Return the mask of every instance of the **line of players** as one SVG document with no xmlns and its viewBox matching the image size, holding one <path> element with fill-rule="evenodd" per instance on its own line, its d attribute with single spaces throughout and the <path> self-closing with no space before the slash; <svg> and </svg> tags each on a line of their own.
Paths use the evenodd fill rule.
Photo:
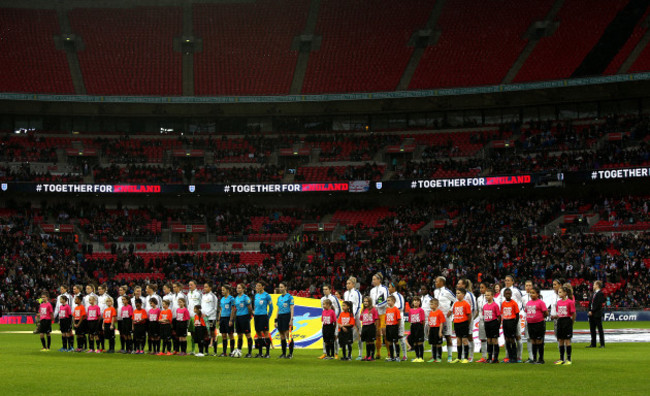
<svg viewBox="0 0 650 396">
<path fill-rule="evenodd" d="M 421 286 L 420 296 L 412 299 L 409 315 L 411 330 L 409 337 L 404 337 L 405 301 L 392 282 L 385 286 L 382 273 L 372 276 L 372 289 L 364 299 L 359 291 L 355 277 L 348 279 L 342 303 L 329 286 L 323 286 L 323 354 L 320 359 L 335 359 L 340 345 L 343 353 L 342 360 L 351 360 L 353 340 L 358 340 L 359 354 L 357 360 L 381 360 L 381 346 L 386 345 L 391 361 L 406 360 L 407 348 L 413 349 L 416 354 L 415 362 L 424 362 L 424 340 L 428 338 L 432 355 L 430 362 L 440 362 L 442 358 L 442 341 L 446 341 L 448 363 L 471 362 L 474 354 L 471 328 L 475 318 L 479 317 L 479 334 L 482 358 L 477 362 L 499 362 L 498 332 L 502 324 L 506 341 L 507 362 L 522 362 L 521 319 L 525 324 L 525 336 L 528 340 L 529 362 L 544 363 L 545 319 L 550 308 L 560 346 L 561 359 L 556 364 L 571 364 L 571 349 L 570 342 L 575 314 L 575 305 L 570 286 L 554 280 L 555 299 L 548 308 L 530 281 L 525 282 L 526 292 L 516 289 L 512 275 L 505 278 L 505 289 L 496 293 L 485 284 L 480 285 L 480 295 L 477 299 L 471 292 L 473 284 L 467 279 L 460 280 L 455 294 L 448 288 L 444 277 L 436 277 L 434 295 L 430 297 L 427 286 Z M 80 285 L 73 286 L 74 298 L 63 285 L 54 312 L 47 301 L 39 308 L 40 331 L 43 351 L 49 350 L 52 318 L 57 317 L 61 324 L 63 346 L 59 351 L 100 352 L 105 351 L 105 339 L 109 342 L 108 353 L 114 353 L 116 328 L 120 332 L 121 353 L 143 354 L 147 338 L 150 354 L 187 354 L 187 329 L 192 333 L 192 354 L 197 343 L 199 350 L 196 356 L 204 356 L 212 345 L 217 355 L 216 325 L 222 335 L 223 352 L 219 356 L 241 356 L 244 337 L 248 343 L 248 352 L 245 357 L 252 357 L 253 343 L 250 330 L 251 316 L 255 323 L 257 357 L 268 358 L 271 345 L 269 322 L 274 306 L 270 295 L 264 291 L 265 284 L 258 281 L 253 301 L 245 292 L 244 286 L 239 284 L 233 297 L 229 286 L 223 286 L 220 302 L 212 291 L 212 284 L 206 283 L 200 292 L 195 282 L 190 282 L 188 295 L 184 294 L 179 283 L 163 286 L 164 298 L 156 295 L 156 285 L 147 285 L 145 297 L 140 287 L 135 287 L 133 297 L 128 298 L 126 285 L 120 288 L 116 309 L 103 284 L 96 293 L 92 285 L 86 286 L 86 295 L 82 297 Z M 281 337 L 282 351 L 280 358 L 292 358 L 294 342 L 291 336 L 294 302 L 285 284 L 281 282 L 277 301 L 278 313 L 275 325 Z M 453 359 L 452 324 L 458 340 L 457 347 L 458 357 Z M 73 328 L 78 348 L 74 349 Z M 239 336 L 236 349 L 234 332 Z M 362 358 L 364 342 L 367 354 Z M 227 354 L 228 341 L 231 349 Z"/>
<path fill-rule="evenodd" d="M 142 294 L 142 287 L 136 286 L 132 297 L 127 296 L 128 286 L 120 286 L 117 303 L 107 294 L 105 285 L 98 286 L 96 295 L 94 285 L 86 285 L 86 296 L 81 294 L 82 285 L 73 286 L 73 295 L 69 294 L 67 286 L 62 286 L 54 310 L 46 293 L 41 296 L 44 301 L 40 306 L 38 316 L 43 351 L 49 351 L 51 344 L 51 326 L 54 318 L 59 320 L 62 336 L 62 352 L 115 353 L 115 330 L 119 331 L 121 346 L 119 353 L 144 354 L 145 344 L 149 346 L 149 353 L 160 355 L 187 355 L 187 332 L 191 333 L 191 354 L 198 345 L 198 356 L 204 356 L 212 346 L 216 355 L 218 347 L 216 340 L 217 324 L 222 335 L 223 352 L 219 356 L 240 356 L 244 337 L 248 342 L 248 357 L 252 357 L 253 340 L 250 329 L 251 314 L 255 317 L 257 357 L 269 357 L 271 342 L 268 321 L 273 311 L 271 296 L 264 291 L 264 282 L 257 282 L 254 301 L 246 294 L 244 285 L 238 285 L 234 297 L 230 286 L 222 286 L 220 301 L 214 294 L 210 283 L 204 284 L 202 292 L 198 290 L 196 282 L 190 281 L 188 294 L 183 293 L 181 284 L 164 285 L 162 299 L 156 292 L 156 285 L 146 285 L 146 296 Z M 293 297 L 287 293 L 286 284 L 280 283 L 279 288 L 281 294 L 277 301 L 278 311 L 276 322 L 282 341 L 282 358 L 291 358 L 295 344 L 291 334 L 293 323 Z M 238 345 L 235 349 L 235 332 L 239 335 Z M 230 343 L 230 353 L 226 352 Z M 77 345 L 74 349 L 75 337 Z M 265 346 L 266 354 L 262 353 Z M 109 345 L 106 350 L 106 340 Z"/>
</svg>

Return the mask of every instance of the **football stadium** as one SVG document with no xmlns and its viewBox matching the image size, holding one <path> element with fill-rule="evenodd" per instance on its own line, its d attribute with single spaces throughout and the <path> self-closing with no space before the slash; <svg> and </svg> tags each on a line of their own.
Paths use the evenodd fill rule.
<svg viewBox="0 0 650 396">
<path fill-rule="evenodd" d="M 540 394 L 646 394 L 650 351 L 650 0 L 60 0 L 0 1 L 0 333 L 1 383 L 6 394 L 216 394 L 258 395 L 347 393 L 362 394 L 494 394 L 512 391 Z"/>
</svg>

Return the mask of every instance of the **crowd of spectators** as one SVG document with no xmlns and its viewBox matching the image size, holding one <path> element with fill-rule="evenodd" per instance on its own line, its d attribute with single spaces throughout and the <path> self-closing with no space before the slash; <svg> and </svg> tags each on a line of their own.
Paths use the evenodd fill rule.
<svg viewBox="0 0 650 396">
<path fill-rule="evenodd" d="M 122 245 L 116 249 L 114 258 L 95 258 L 84 255 L 70 235 L 39 233 L 32 222 L 36 216 L 56 216 L 63 221 L 72 221 L 76 217 L 88 218 L 91 224 L 107 225 L 118 232 L 130 226 L 122 219 L 172 216 L 185 221 L 204 219 L 214 233 L 251 233 L 251 218 L 263 216 L 269 220 L 262 223 L 266 231 L 288 231 L 274 228 L 282 216 L 311 221 L 332 212 L 332 207 L 277 209 L 244 205 L 222 208 L 216 206 L 188 207 L 183 209 L 147 208 L 135 215 L 85 205 L 52 205 L 38 211 L 23 209 L 2 212 L 2 228 L 0 232 L 0 276 L 6 309 L 12 311 L 31 311 L 35 309 L 34 294 L 42 290 L 53 292 L 59 284 L 108 282 L 111 292 L 120 284 L 115 275 L 126 272 L 163 273 L 166 281 L 212 281 L 218 284 L 241 282 L 248 284 L 260 278 L 275 286 L 281 281 L 288 281 L 290 290 L 317 297 L 322 284 L 330 283 L 340 292 L 348 276 L 354 275 L 359 278 L 364 293 L 369 290 L 371 274 L 381 272 L 397 283 L 407 297 L 416 294 L 421 284 L 432 285 L 436 275 L 445 275 L 452 286 L 461 278 L 492 283 L 500 282 L 507 274 L 513 274 L 520 283 L 529 278 L 543 288 L 550 288 L 552 279 L 561 278 L 573 282 L 579 302 L 588 298 L 592 281 L 598 279 L 623 285 L 607 298 L 611 308 L 647 306 L 650 301 L 647 263 L 650 258 L 650 233 L 542 233 L 545 224 L 563 213 L 571 213 L 590 205 L 595 212 L 630 211 L 647 215 L 647 197 L 600 197 L 596 199 L 526 198 L 490 199 L 464 199 L 452 203 L 432 202 L 407 203 L 393 207 L 370 229 L 362 224 L 351 224 L 343 228 L 339 238 L 331 240 L 318 233 L 304 233 L 302 237 L 275 244 L 260 243 L 260 251 L 269 254 L 258 264 L 243 264 L 238 253 L 219 252 L 176 254 L 147 261 Z M 444 220 L 444 224 L 419 232 L 411 226 L 433 220 Z"/>
<path fill-rule="evenodd" d="M 184 183 L 188 180 L 184 176 L 184 171 L 180 168 L 146 165 L 128 165 L 122 168 L 114 164 L 108 167 L 96 167 L 93 171 L 95 183 L 108 183 L 159 184 L 177 184 Z"/>
<path fill-rule="evenodd" d="M 79 183 L 83 181 L 82 175 L 78 173 L 63 173 L 53 174 L 49 171 L 43 172 L 34 171 L 29 163 L 24 163 L 14 167 L 0 167 L 0 181 L 7 182 L 48 182 L 71 183 Z"/>
<path fill-rule="evenodd" d="M 281 181 L 284 174 L 284 169 L 274 165 L 270 165 L 239 167 L 219 167 L 210 165 L 201 168 L 195 172 L 195 183 L 200 184 L 222 184 L 247 182 L 260 183 L 268 183 Z"/>
</svg>

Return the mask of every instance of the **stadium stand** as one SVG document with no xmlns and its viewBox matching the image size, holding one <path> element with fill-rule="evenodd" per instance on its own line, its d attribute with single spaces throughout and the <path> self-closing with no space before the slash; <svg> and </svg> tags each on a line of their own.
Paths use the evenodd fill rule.
<svg viewBox="0 0 650 396">
<path fill-rule="evenodd" d="M 515 82 L 519 82 L 568 78 L 598 41 L 603 32 L 614 17 L 626 4 L 627 0 L 601 0 L 595 1 L 583 0 L 565 2 L 557 17 L 560 25 L 552 35 L 541 39 L 515 78 Z"/>
<path fill-rule="evenodd" d="M 56 49 L 53 37 L 61 33 L 55 10 L 43 10 L 10 8 L 1 10 L 0 15 L 0 34 L 3 38 L 0 42 L 0 92 L 75 93 L 65 53 Z"/>
<path fill-rule="evenodd" d="M 321 47 L 310 55 L 302 93 L 309 93 L 384 91 L 391 91 L 395 90 L 414 48 L 406 46 L 412 34 L 418 29 L 424 27 L 434 2 L 417 0 L 409 2 L 409 7 L 404 7 L 401 3 L 376 0 L 349 3 L 343 0 L 331 0 L 322 2 L 315 34 L 323 37 Z"/>
<path fill-rule="evenodd" d="M 452 87 L 496 84 L 500 83 L 527 43 L 524 37 L 525 32 L 534 21 L 541 20 L 554 2 L 550 0 L 539 1 L 531 0 L 520 1 L 502 0 L 494 2 L 479 2 L 468 0 L 452 0 L 446 2 L 437 27 L 441 33 L 438 42 L 426 48 L 409 86 L 410 89 L 423 89 L 441 87 Z"/>
<path fill-rule="evenodd" d="M 168 7 L 136 7 L 127 9 L 103 8 L 73 9 L 68 12 L 72 30 L 81 37 L 86 48 L 78 52 L 79 61 L 88 94 L 121 95 L 182 95 L 181 55 L 173 51 L 173 37 L 182 34 L 182 13 L 180 8 Z"/>
<path fill-rule="evenodd" d="M 252 3 L 248 2 L 225 4 L 193 4 L 193 15 L 195 34 L 203 39 L 203 51 L 195 54 L 195 91 L 197 95 L 247 95 L 288 94 L 297 58 L 297 50 L 292 50 L 292 40 L 300 34 L 304 26 L 309 2 L 305 0 L 263 0 Z"/>
</svg>

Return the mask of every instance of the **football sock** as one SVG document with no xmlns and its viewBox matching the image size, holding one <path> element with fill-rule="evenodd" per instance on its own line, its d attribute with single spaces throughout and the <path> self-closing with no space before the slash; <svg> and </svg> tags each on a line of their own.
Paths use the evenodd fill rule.
<svg viewBox="0 0 650 396">
<path fill-rule="evenodd" d="M 461 343 L 459 339 L 457 338 L 458 345 L 457 346 L 457 358 L 461 360 L 462 360 L 463 356 L 462 357 L 463 352 L 463 348 Z"/>
<path fill-rule="evenodd" d="M 253 344 L 253 342 L 252 338 L 248 338 L 248 346 L 249 354 L 252 354 Z"/>
<path fill-rule="evenodd" d="M 481 354 L 483 358 L 487 358 L 485 357 L 488 356 L 488 346 L 487 341 L 481 341 Z"/>
<path fill-rule="evenodd" d="M 264 340 L 266 348 L 266 355 L 269 355 L 271 343 L 271 340 L 269 338 L 265 338 Z"/>
<path fill-rule="evenodd" d="M 533 350 L 533 345 L 532 340 L 528 339 L 527 343 L 527 347 L 529 359 L 533 360 L 532 348 Z"/>
<path fill-rule="evenodd" d="M 294 350 L 295 344 L 293 340 L 293 338 L 289 343 L 289 355 L 292 355 Z"/>
<path fill-rule="evenodd" d="M 464 345 L 463 348 L 465 359 L 469 359 L 470 355 L 470 345 Z"/>
<path fill-rule="evenodd" d="M 567 360 L 570 361 L 571 361 L 572 353 L 572 346 L 570 345 L 568 345 L 564 348 L 566 348 L 566 352 Z"/>
<path fill-rule="evenodd" d="M 561 345 L 559 346 L 560 360 L 564 360 L 565 351 L 565 347 L 564 345 Z"/>
<path fill-rule="evenodd" d="M 40 338 L 42 346 L 45 350 L 46 346 L 46 342 L 44 337 L 42 337 Z"/>
<path fill-rule="evenodd" d="M 89 342 L 90 349 L 93 350 L 95 349 L 94 344 L 95 344 L 93 339 L 90 339 Z"/>
<path fill-rule="evenodd" d="M 287 343 L 286 339 L 282 339 L 281 342 L 281 347 L 283 356 L 284 355 L 286 355 Z"/>
</svg>

